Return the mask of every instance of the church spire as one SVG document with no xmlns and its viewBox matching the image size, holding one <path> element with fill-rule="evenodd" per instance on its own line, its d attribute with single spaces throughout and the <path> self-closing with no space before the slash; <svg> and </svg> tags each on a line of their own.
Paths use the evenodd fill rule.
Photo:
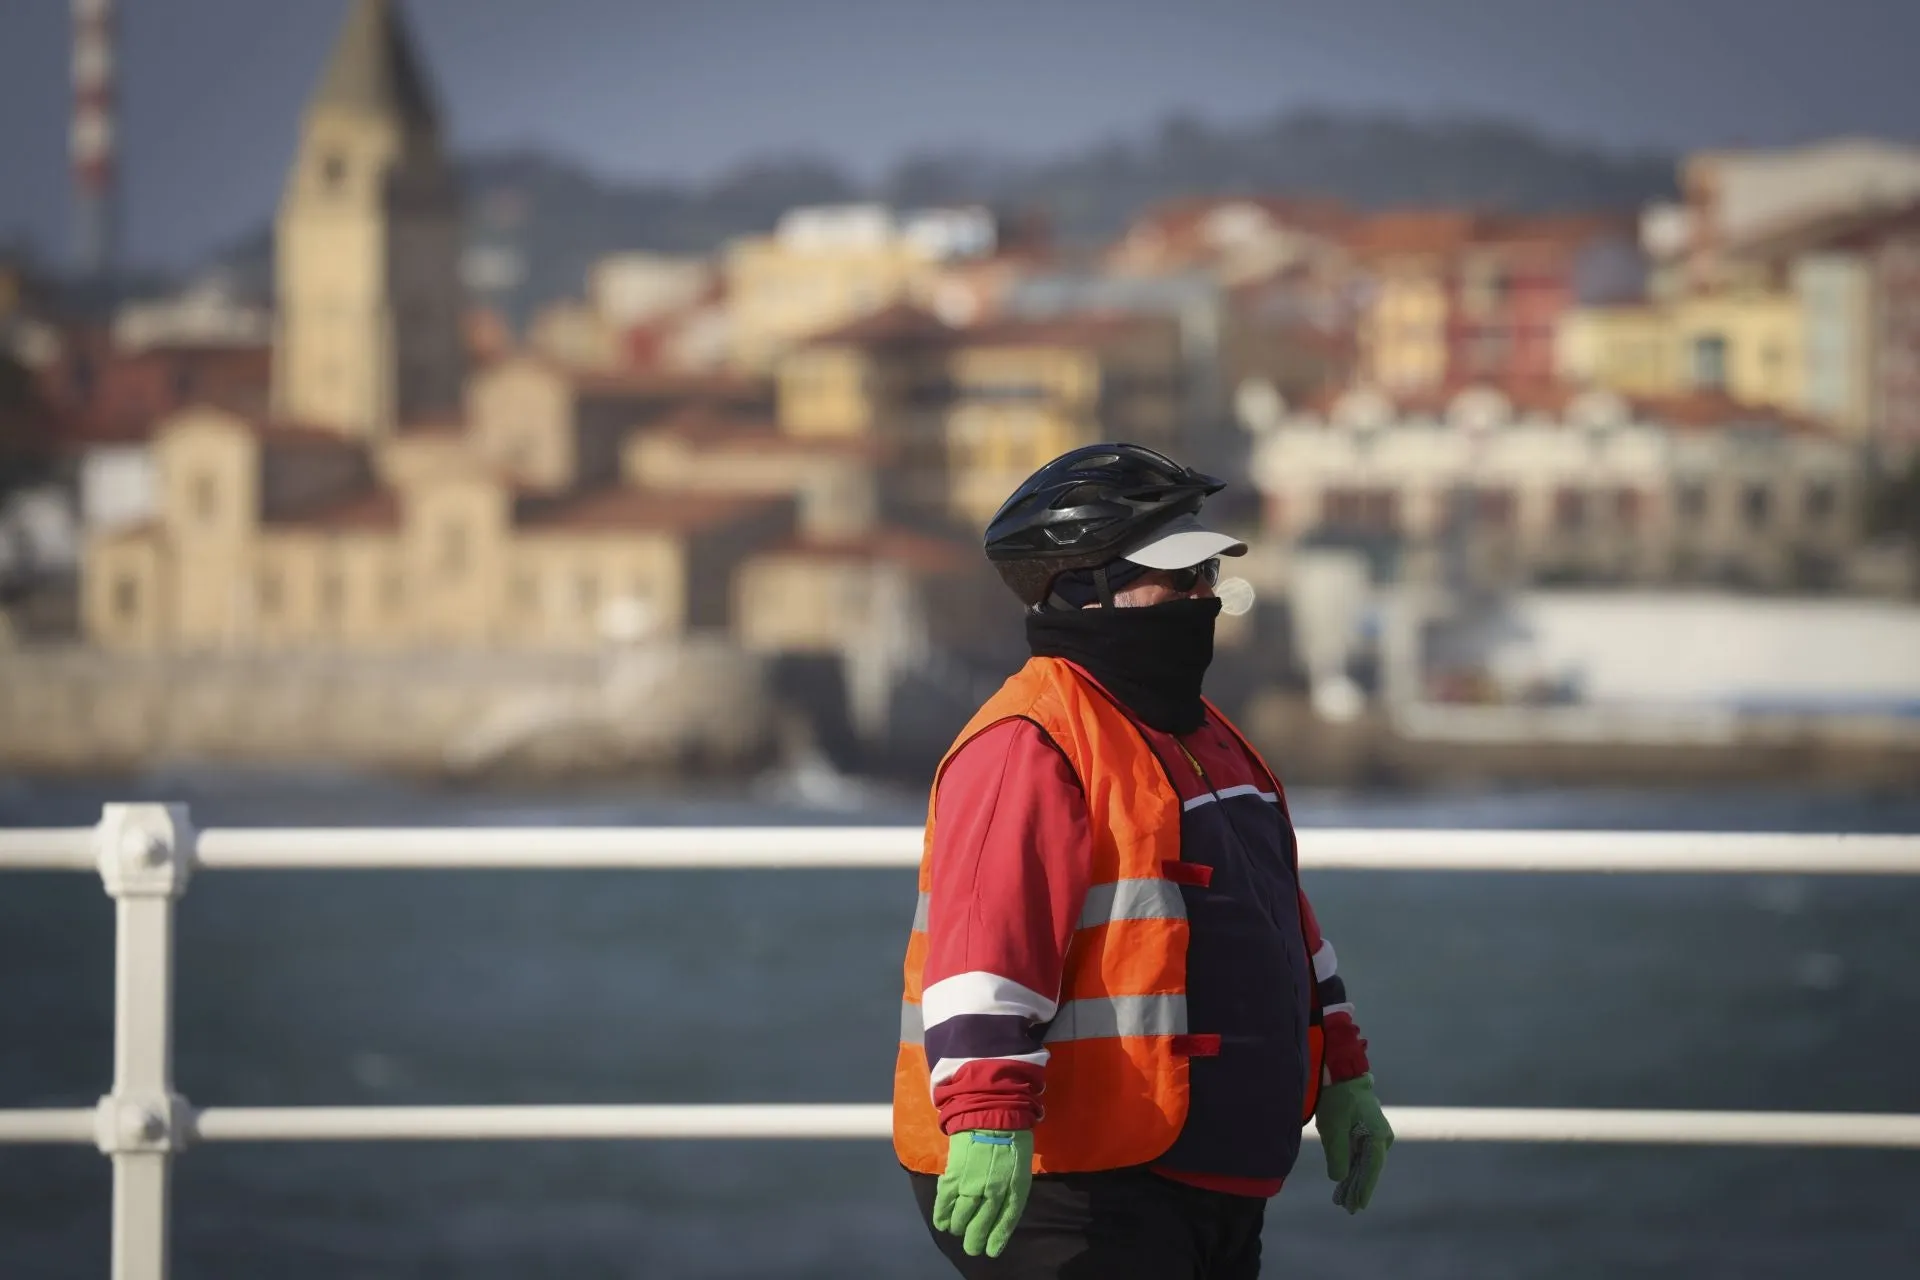
<svg viewBox="0 0 1920 1280">
<path fill-rule="evenodd" d="M 461 224 L 458 188 L 443 150 L 433 96 L 397 0 L 353 0 L 332 56 L 302 122 L 301 141 L 282 199 L 276 233 L 278 332 L 273 365 L 275 414 L 283 419 L 377 439 L 411 422 L 459 408 L 464 366 L 459 265 Z"/>
<path fill-rule="evenodd" d="M 331 108 L 387 117 L 409 129 L 437 129 L 438 114 L 432 92 L 397 0 L 355 0 L 338 38 L 330 62 L 311 105 L 315 109 Z"/>
</svg>

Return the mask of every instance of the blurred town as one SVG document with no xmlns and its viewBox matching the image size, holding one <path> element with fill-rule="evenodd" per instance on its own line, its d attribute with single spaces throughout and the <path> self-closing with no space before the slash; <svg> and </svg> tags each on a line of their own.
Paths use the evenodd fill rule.
<svg viewBox="0 0 1920 1280">
<path fill-rule="evenodd" d="M 0 264 L 0 765 L 29 770 L 131 769 L 177 759 L 284 765 L 324 762 L 424 773 L 808 770 L 906 774 L 925 769 L 973 707 L 1023 655 L 1016 606 L 982 561 L 978 532 L 1019 479 L 1062 450 L 1106 438 L 1144 443 L 1233 481 L 1211 510 L 1251 543 L 1209 688 L 1297 778 L 1378 784 L 1450 777 L 1920 779 L 1920 147 L 1864 138 L 1684 156 L 1669 198 L 1639 208 L 1527 214 L 1463 207 L 1363 208 L 1312 192 L 1242 191 L 1149 203 L 1104 243 L 1054 234 L 1041 208 L 802 205 L 708 255 L 625 250 L 592 261 L 572 296 L 518 315 L 501 300 L 526 270 L 512 247 L 475 233 L 430 81 L 397 4 L 354 0 L 288 153 L 266 291 L 218 269 L 160 291 L 102 285 L 113 232 L 108 104 L 105 4 L 80 3 L 76 145 L 94 277 L 67 281 L 22 256 Z"/>
</svg>

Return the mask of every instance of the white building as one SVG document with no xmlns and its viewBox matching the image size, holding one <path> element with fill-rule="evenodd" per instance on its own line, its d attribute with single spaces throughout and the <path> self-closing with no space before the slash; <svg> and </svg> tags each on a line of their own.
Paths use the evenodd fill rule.
<svg viewBox="0 0 1920 1280">
<path fill-rule="evenodd" d="M 124 304 L 114 316 L 113 341 L 121 350 L 134 351 L 167 346 L 207 346 L 264 347 L 273 339 L 273 317 L 265 306 L 244 297 L 232 280 L 217 272 L 202 277 L 174 296 Z"/>
<path fill-rule="evenodd" d="M 1264 498 L 1266 532 L 1282 543 L 1367 545 L 1394 554 L 1430 552 L 1469 581 L 1727 582 L 1766 586 L 1817 585 L 1837 579 L 1857 537 L 1863 493 L 1856 448 L 1765 414 L 1747 414 L 1710 426 L 1678 426 L 1638 415 L 1618 398 L 1598 392 L 1579 397 L 1558 417 L 1516 415 L 1498 393 L 1474 388 L 1454 398 L 1443 415 L 1404 415 L 1377 392 L 1351 392 L 1325 418 L 1304 413 L 1283 417 L 1255 446 L 1251 473 Z"/>
<path fill-rule="evenodd" d="M 588 294 L 594 311 L 609 325 L 619 329 L 642 324 L 682 310 L 700 302 L 713 286 L 717 270 L 707 258 L 635 252 L 625 252 L 600 258 L 589 271 Z"/>
</svg>

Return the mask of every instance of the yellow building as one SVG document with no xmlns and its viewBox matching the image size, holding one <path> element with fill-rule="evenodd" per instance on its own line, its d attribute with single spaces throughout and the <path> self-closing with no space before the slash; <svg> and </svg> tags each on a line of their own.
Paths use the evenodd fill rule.
<svg viewBox="0 0 1920 1280">
<path fill-rule="evenodd" d="M 1369 380 L 1395 391 L 1421 390 L 1439 386 L 1445 378 L 1448 355 L 1446 337 L 1447 306 L 1444 285 L 1424 272 L 1390 271 L 1377 277 L 1375 297 L 1361 325 L 1363 364 Z"/>
<path fill-rule="evenodd" d="M 1574 384 L 1598 386 L 1626 394 L 1652 396 L 1676 394 L 1684 385 L 1675 326 L 1665 307 L 1627 305 L 1575 309 L 1563 317 L 1556 338 L 1556 364 L 1561 379 Z"/>
<path fill-rule="evenodd" d="M 1046 462 L 1072 448 L 1116 438 L 1175 452 L 1183 386 L 1179 334 L 1173 322 L 1134 316 L 1083 316 L 1040 321 L 1008 322 L 965 333 L 947 363 L 951 396 L 942 421 L 951 515 L 973 528 L 982 527 L 1019 483 Z"/>
<path fill-rule="evenodd" d="M 1798 411 L 1803 405 L 1804 326 L 1798 300 L 1791 294 L 1767 292 L 1688 297 L 1673 305 L 1671 321 L 1680 369 L 1686 388 L 1723 392 L 1738 402 Z"/>
<path fill-rule="evenodd" d="M 997 253 L 997 229 L 991 215 L 981 208 L 933 209 L 898 215 L 881 204 L 794 208 L 784 216 L 773 234 L 736 240 L 726 252 L 724 273 L 733 367 L 748 372 L 770 372 L 780 357 L 801 340 L 905 303 L 928 308 L 952 324 L 974 323 L 989 313 L 1027 261 L 1022 252 Z"/>
<path fill-rule="evenodd" d="M 1562 378 L 1633 395 L 1660 397 L 1703 391 L 1722 394 L 1737 402 L 1797 412 L 1806 407 L 1805 330 L 1801 301 L 1791 293 L 1758 290 L 1683 297 L 1667 304 L 1578 309 L 1563 321 L 1557 353 Z"/>
<path fill-rule="evenodd" d="M 900 307 L 809 340 L 783 359 L 778 370 L 781 423 L 791 433 L 818 438 L 871 438 L 887 447 L 895 478 L 889 489 L 911 516 L 952 519 L 978 529 L 1024 476 L 1071 447 L 1120 437 L 1154 447 L 1175 448 L 1183 385 L 1179 333 L 1173 321 L 1130 315 L 1082 315 L 1057 319 L 1006 321 L 953 330 L 914 308 Z"/>
<path fill-rule="evenodd" d="M 883 310 L 930 287 L 938 262 L 915 244 L 896 234 L 890 211 L 878 206 L 854 206 L 842 209 L 795 210 L 774 234 L 737 240 L 726 250 L 725 273 L 733 366 L 746 371 L 769 371 L 779 355 L 800 339 Z"/>
<path fill-rule="evenodd" d="M 1366 274 L 1372 291 L 1359 321 L 1360 368 L 1363 380 L 1398 394 L 1436 389 L 1445 383 L 1449 368 L 1450 289 L 1455 256 L 1472 239 L 1481 221 L 1470 213 L 1409 213 L 1380 215 L 1365 222 L 1349 236 L 1349 249 Z"/>
<path fill-rule="evenodd" d="M 88 636 L 105 647 L 146 650 L 209 650 L 483 648 L 562 650 L 600 645 L 632 617 L 665 635 L 730 626 L 731 574 L 751 551 L 790 540 L 796 528 L 794 499 L 766 484 L 757 493 L 673 491 L 614 485 L 541 493 L 514 484 L 475 455 L 421 472 L 395 471 L 392 485 L 373 483 L 368 453 L 324 431 L 263 426 L 214 409 L 193 409 L 162 424 L 154 441 L 163 515 L 154 524 L 99 539 L 88 549 L 83 614 Z"/>
</svg>

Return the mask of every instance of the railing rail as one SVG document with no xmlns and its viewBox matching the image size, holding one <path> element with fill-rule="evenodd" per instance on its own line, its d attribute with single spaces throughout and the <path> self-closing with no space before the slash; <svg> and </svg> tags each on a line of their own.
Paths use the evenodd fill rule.
<svg viewBox="0 0 1920 1280">
<path fill-rule="evenodd" d="M 884 1104 L 732 1104 L 675 1106 L 617 1105 L 388 1107 L 209 1108 L 188 1115 L 182 1143 L 318 1141 L 500 1141 L 678 1139 L 884 1139 L 891 1135 L 891 1108 Z M 1439 1142 L 1563 1142 L 1668 1145 L 1745 1145 L 1920 1149 L 1920 1116 L 1895 1113 L 1718 1111 L 1641 1109 L 1509 1108 L 1390 1106 L 1385 1108 L 1399 1140 Z M 97 1114 L 93 1109 L 0 1111 L 0 1143 L 85 1145 L 95 1143 Z M 1317 1142 L 1317 1132 L 1309 1125 L 1302 1136 Z"/>
<path fill-rule="evenodd" d="M 115 1066 L 113 1090 L 92 1109 L 0 1110 L 0 1143 L 93 1143 L 114 1160 L 113 1269 L 114 1280 L 165 1280 L 172 1157 L 190 1143 L 247 1141 L 880 1138 L 891 1129 L 886 1105 L 817 1105 L 193 1108 L 172 1089 L 172 1017 L 175 903 L 196 871 L 239 869 L 840 869 L 913 867 L 921 854 L 918 827 L 194 829 L 184 805 L 109 805 L 96 827 L 0 830 L 0 870 L 96 870 L 116 903 Z M 1920 836 L 1347 829 L 1301 832 L 1301 863 L 1307 869 L 1596 873 L 1920 875 Z M 1920 1114 L 1406 1107 L 1388 1109 L 1403 1140 L 1786 1145 L 1920 1148 Z"/>
<path fill-rule="evenodd" d="M 880 869 L 918 866 L 922 833 L 919 827 L 509 828 L 232 828 L 201 831 L 185 859 L 188 870 L 359 869 Z M 1308 828 L 1301 833 L 1301 866 L 1308 870 L 1384 870 L 1576 873 L 1920 875 L 1920 836 L 1905 835 Z M 98 870 L 99 857 L 96 828 L 0 830 L 0 870 Z"/>
</svg>

